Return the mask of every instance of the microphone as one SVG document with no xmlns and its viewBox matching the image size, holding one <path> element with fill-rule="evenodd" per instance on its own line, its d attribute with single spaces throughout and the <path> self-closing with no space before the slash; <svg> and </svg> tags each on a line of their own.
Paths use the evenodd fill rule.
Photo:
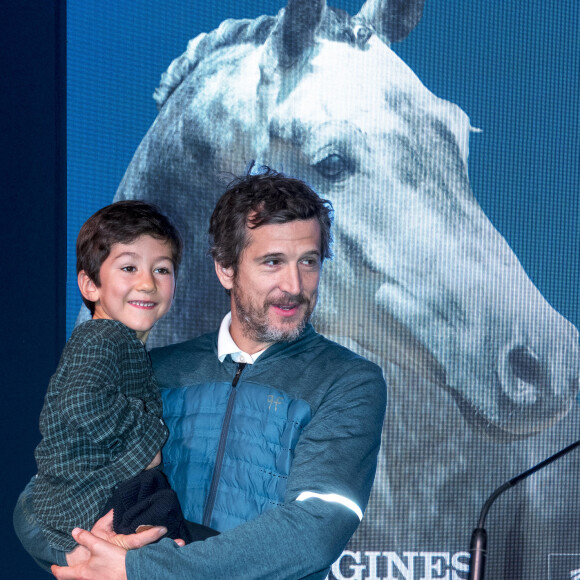
<svg viewBox="0 0 580 580">
<path fill-rule="evenodd" d="M 485 561 L 487 549 L 487 534 L 484 527 L 486 515 L 492 504 L 503 492 L 519 483 L 541 469 L 565 455 L 580 445 L 580 439 L 537 464 L 531 468 L 516 476 L 496 489 L 489 497 L 485 503 L 481 511 L 477 527 L 472 533 L 469 551 L 470 557 L 468 580 L 484 580 L 484 575 Z"/>
</svg>

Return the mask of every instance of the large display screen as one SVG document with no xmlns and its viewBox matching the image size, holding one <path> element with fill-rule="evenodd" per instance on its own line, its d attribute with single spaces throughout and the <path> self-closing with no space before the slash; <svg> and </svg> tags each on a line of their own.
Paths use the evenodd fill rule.
<svg viewBox="0 0 580 580">
<path fill-rule="evenodd" d="M 96 210 L 116 199 L 135 198 L 156 202 L 176 221 L 187 243 L 173 311 L 151 332 L 150 346 L 169 344 L 216 328 L 229 307 L 207 254 L 208 218 L 229 177 L 243 173 L 252 160 L 303 179 L 335 206 L 334 259 L 324 265 L 319 302 L 313 323 L 320 332 L 379 363 L 387 379 L 389 401 L 375 486 L 363 522 L 331 574 L 336 579 L 466 579 L 469 539 L 485 500 L 497 486 L 578 438 L 578 326 L 580 322 L 580 194 L 579 4 L 575 0 L 483 3 L 473 0 L 427 0 L 421 18 L 385 17 L 389 2 L 330 1 L 321 23 L 311 22 L 313 43 L 288 67 L 284 47 L 272 42 L 269 34 L 279 20 L 285 2 L 268 0 L 201 2 L 135 0 L 131 2 L 69 0 L 67 7 L 68 67 L 68 232 L 67 333 L 83 315 L 74 269 L 74 243 L 80 226 Z M 580 456 L 572 454 L 506 493 L 488 515 L 489 551 L 487 569 L 490 578 L 530 579 L 569 578 L 580 570 Z M 408 0 L 409 12 L 420 14 L 419 3 Z"/>
</svg>

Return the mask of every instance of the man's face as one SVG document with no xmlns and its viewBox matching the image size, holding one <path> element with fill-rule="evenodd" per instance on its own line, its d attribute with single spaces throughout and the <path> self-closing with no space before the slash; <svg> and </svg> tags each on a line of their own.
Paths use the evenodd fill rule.
<svg viewBox="0 0 580 580">
<path fill-rule="evenodd" d="M 236 276 L 231 268 L 225 269 L 216 264 L 216 271 L 223 286 L 231 291 L 232 322 L 230 332 L 238 347 L 251 354 L 260 351 L 275 342 L 293 340 L 299 336 L 309 319 L 316 304 L 321 265 L 320 244 L 320 227 L 317 219 L 292 221 L 284 224 L 265 225 L 247 232 L 250 242 L 242 254 Z"/>
</svg>

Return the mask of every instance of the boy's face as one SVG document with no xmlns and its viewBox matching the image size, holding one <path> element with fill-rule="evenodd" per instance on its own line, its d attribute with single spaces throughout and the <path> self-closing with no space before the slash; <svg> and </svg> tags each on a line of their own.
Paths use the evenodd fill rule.
<svg viewBox="0 0 580 580">
<path fill-rule="evenodd" d="M 144 342 L 154 324 L 168 312 L 173 300 L 175 285 L 174 267 L 172 259 L 173 253 L 170 243 L 145 235 L 128 244 L 113 244 L 109 255 L 100 268 L 100 287 L 96 286 L 83 271 L 79 273 L 79 286 L 84 296 L 95 303 L 94 319 L 110 319 L 117 320 L 136 331 L 137 337 Z"/>
</svg>

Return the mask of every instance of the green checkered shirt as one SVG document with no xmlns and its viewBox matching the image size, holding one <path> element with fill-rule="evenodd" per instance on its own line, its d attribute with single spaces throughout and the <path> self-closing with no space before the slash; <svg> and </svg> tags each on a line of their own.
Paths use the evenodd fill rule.
<svg viewBox="0 0 580 580">
<path fill-rule="evenodd" d="M 33 493 L 35 515 L 50 544 L 57 549 L 69 551 L 76 545 L 70 534 L 74 526 L 90 529 L 103 510 L 113 487 L 118 483 L 135 475 L 147 467 L 167 439 L 168 432 L 162 420 L 162 403 L 147 351 L 134 332 L 120 322 L 111 320 L 91 320 L 82 324 L 74 330 L 64 350 L 57 370 L 51 379 L 40 418 L 41 441 L 35 452 L 38 470 Z"/>
</svg>

